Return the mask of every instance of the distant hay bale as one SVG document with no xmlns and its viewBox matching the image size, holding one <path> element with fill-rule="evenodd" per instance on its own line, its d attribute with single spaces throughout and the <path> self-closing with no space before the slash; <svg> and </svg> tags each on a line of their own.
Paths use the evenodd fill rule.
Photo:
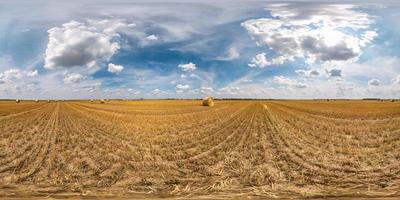
<svg viewBox="0 0 400 200">
<path fill-rule="evenodd" d="M 20 100 L 18 99 L 14 100 L 17 102 L 15 103 L 20 103 Z"/>
<path fill-rule="evenodd" d="M 393 100 L 392 98 L 391 102 L 395 102 L 394 98 Z"/>
<path fill-rule="evenodd" d="M 95 100 L 91 99 L 90 102 L 93 102 Z"/>
<path fill-rule="evenodd" d="M 105 103 L 104 99 L 100 99 L 100 103 L 103 104 Z"/>
<path fill-rule="evenodd" d="M 47 99 L 47 103 L 50 103 L 52 101 L 48 100 Z"/>
<path fill-rule="evenodd" d="M 37 103 L 40 101 L 37 99 L 34 101 Z"/>
<path fill-rule="evenodd" d="M 202 105 L 205 106 L 210 106 L 210 107 L 214 105 L 214 101 L 213 97 L 209 96 L 209 97 L 204 98 L 202 102 Z"/>
</svg>

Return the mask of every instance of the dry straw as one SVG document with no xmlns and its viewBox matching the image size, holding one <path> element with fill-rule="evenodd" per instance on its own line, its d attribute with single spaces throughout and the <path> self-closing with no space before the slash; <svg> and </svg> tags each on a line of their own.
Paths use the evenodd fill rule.
<svg viewBox="0 0 400 200">
<path fill-rule="evenodd" d="M 14 100 L 17 102 L 15 103 L 20 103 L 20 100 L 18 99 Z"/>
<path fill-rule="evenodd" d="M 202 102 L 202 105 L 205 106 L 213 106 L 214 105 L 214 101 L 213 97 L 209 96 L 209 97 L 204 98 Z"/>
<path fill-rule="evenodd" d="M 100 103 L 103 104 L 104 104 L 105 100 L 104 102 L 104 99 L 100 99 Z"/>
</svg>

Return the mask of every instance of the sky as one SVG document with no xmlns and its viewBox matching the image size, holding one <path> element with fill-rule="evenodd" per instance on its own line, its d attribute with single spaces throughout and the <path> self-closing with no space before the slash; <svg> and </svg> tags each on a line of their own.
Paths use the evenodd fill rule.
<svg viewBox="0 0 400 200">
<path fill-rule="evenodd" d="M 400 2 L 395 0 L 377 1 L 209 1 L 114 0 L 24 1 L 0 1 L 0 98 L 39 99 L 144 98 L 148 99 L 169 98 L 201 98 L 209 95 L 220 98 L 273 98 L 302 99 L 325 98 L 400 98 Z"/>
</svg>

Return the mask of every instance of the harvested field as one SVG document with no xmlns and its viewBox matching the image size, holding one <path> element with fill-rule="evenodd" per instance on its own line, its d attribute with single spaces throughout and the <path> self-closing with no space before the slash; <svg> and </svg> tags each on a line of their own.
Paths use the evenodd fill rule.
<svg viewBox="0 0 400 200">
<path fill-rule="evenodd" d="M 213 107 L 202 106 L 201 101 L 179 100 L 149 100 L 145 101 L 108 101 L 102 105 L 99 101 L 62 101 L 48 103 L 44 101 L 22 101 L 18 104 L 13 101 L 0 101 L 0 197 L 55 197 L 70 198 L 86 196 L 109 197 L 166 197 L 175 198 L 186 197 L 209 198 L 241 198 L 245 196 L 255 198 L 350 197 L 400 197 L 400 102 L 352 101 L 216 101 Z"/>
</svg>

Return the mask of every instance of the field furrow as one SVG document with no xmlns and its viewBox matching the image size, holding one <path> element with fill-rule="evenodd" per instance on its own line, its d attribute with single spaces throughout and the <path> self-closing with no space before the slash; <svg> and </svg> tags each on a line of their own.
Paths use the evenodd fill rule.
<svg viewBox="0 0 400 200">
<path fill-rule="evenodd" d="M 0 198 L 14 194 L 20 198 L 32 191 L 36 196 L 53 195 L 80 195 L 88 193 L 95 195 L 112 195 L 149 194 L 182 197 L 189 195 L 247 194 L 262 197 L 302 197 L 307 190 L 307 197 L 321 197 L 343 193 L 349 196 L 383 196 L 394 193 L 400 189 L 400 111 L 396 102 L 334 101 L 279 101 L 253 100 L 217 101 L 214 107 L 201 106 L 199 102 L 191 100 L 113 101 L 103 103 L 92 101 L 23 102 L 18 104 L 14 102 L 0 102 Z"/>
</svg>

